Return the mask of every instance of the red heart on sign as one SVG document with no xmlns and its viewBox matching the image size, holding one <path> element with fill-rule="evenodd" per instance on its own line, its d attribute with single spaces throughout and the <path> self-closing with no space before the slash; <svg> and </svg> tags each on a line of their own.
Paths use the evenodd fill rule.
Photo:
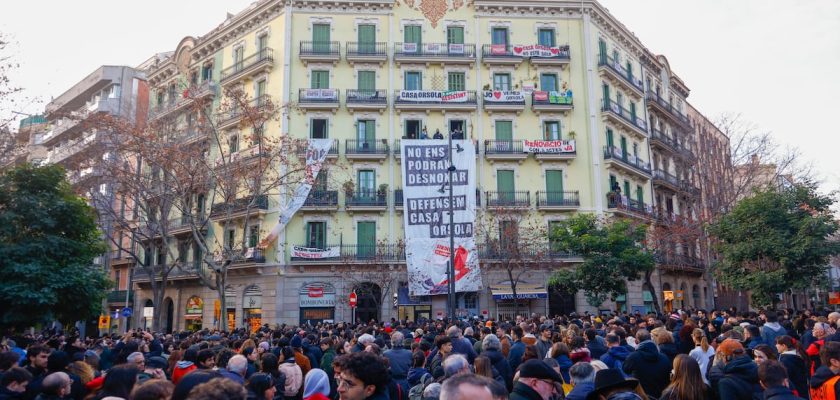
<svg viewBox="0 0 840 400">
<path fill-rule="evenodd" d="M 497 99 L 501 98 L 502 94 L 501 92 L 497 91 L 493 93 L 494 97 Z"/>
<path fill-rule="evenodd" d="M 521 53 L 523 49 L 521 46 L 517 46 L 519 47 L 514 47 L 514 52 L 517 53 Z"/>
<path fill-rule="evenodd" d="M 559 53 L 559 48 L 551 48 L 551 53 L 556 55 L 557 54 Z"/>
</svg>

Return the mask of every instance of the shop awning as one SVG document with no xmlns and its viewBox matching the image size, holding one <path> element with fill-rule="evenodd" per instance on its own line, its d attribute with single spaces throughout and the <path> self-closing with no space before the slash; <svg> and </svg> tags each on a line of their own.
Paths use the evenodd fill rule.
<svg viewBox="0 0 840 400">
<path fill-rule="evenodd" d="M 516 299 L 544 299 L 548 297 L 547 291 L 545 285 L 525 284 L 521 283 L 516 285 Z M 494 300 L 513 300 L 514 298 L 512 288 L 510 284 L 503 284 L 501 285 L 491 285 L 490 287 L 492 294 Z"/>
<path fill-rule="evenodd" d="M 398 306 L 426 305 L 430 305 L 431 301 L 430 297 L 426 296 L 410 296 L 408 287 L 400 287 L 397 291 L 398 298 L 397 299 Z"/>
<path fill-rule="evenodd" d="M 184 316 L 184 318 L 188 320 L 198 320 L 202 319 L 202 315 L 198 314 L 189 314 Z"/>
</svg>

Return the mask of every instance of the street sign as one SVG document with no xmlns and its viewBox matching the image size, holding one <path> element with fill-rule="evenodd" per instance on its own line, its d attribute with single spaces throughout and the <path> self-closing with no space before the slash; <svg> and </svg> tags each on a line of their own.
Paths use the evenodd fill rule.
<svg viewBox="0 0 840 400">
<path fill-rule="evenodd" d="M 110 316 L 108 315 L 102 315 L 99 317 L 99 321 L 98 325 L 99 329 L 108 329 L 110 326 Z"/>
<path fill-rule="evenodd" d="M 121 310 L 121 315 L 126 318 L 132 317 L 133 311 L 131 307 L 126 307 Z"/>
<path fill-rule="evenodd" d="M 354 290 L 350 295 L 349 300 L 349 304 L 351 308 L 356 308 L 357 304 L 357 295 Z"/>
</svg>

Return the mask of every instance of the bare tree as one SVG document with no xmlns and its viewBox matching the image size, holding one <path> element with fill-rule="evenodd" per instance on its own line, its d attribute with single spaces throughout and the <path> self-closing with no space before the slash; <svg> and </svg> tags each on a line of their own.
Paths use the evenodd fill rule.
<svg viewBox="0 0 840 400">
<path fill-rule="evenodd" d="M 380 313 L 384 305 L 389 303 L 398 286 L 400 278 L 404 276 L 403 272 L 405 257 L 405 247 L 402 241 L 393 244 L 381 241 L 377 243 L 367 244 L 363 243 L 342 247 L 342 263 L 350 266 L 351 273 L 337 273 L 335 277 L 345 282 L 348 289 L 348 296 L 350 291 L 355 291 L 359 300 L 370 299 Z M 365 323 L 370 321 L 361 321 Z"/>
<path fill-rule="evenodd" d="M 15 45 L 7 34 L 0 32 L 0 166 L 8 165 L 25 149 L 26 141 L 21 139 L 13 128 L 13 123 L 17 118 L 20 108 L 29 105 L 33 102 L 23 95 L 23 88 L 15 84 L 12 77 L 14 71 L 20 67 L 13 52 Z"/>
</svg>

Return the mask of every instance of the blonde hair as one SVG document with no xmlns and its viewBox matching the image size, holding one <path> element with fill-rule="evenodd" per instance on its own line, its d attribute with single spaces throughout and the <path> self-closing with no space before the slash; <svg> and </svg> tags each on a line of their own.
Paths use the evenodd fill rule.
<svg viewBox="0 0 840 400">
<path fill-rule="evenodd" d="M 666 343 L 674 343 L 674 339 L 670 331 L 669 331 L 663 327 L 653 329 L 650 333 L 653 338 L 656 345 L 660 345 Z"/>
<path fill-rule="evenodd" d="M 702 348 L 703 352 L 707 352 L 710 346 L 708 342 L 708 338 L 707 337 L 702 329 L 697 328 L 692 331 L 692 336 L 696 344 L 700 344 L 701 348 Z"/>
<path fill-rule="evenodd" d="M 95 378 L 95 373 L 92 367 L 88 364 L 83 361 L 76 361 L 67 366 L 68 373 L 69 372 L 79 376 L 82 384 L 86 384 Z"/>
</svg>

